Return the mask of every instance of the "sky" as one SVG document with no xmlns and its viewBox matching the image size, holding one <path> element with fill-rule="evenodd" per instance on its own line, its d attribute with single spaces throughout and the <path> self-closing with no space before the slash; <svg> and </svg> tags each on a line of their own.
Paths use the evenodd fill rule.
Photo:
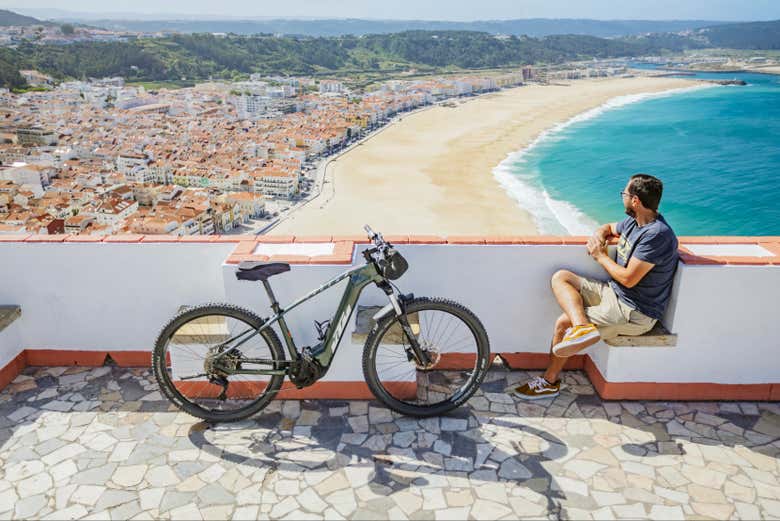
<svg viewBox="0 0 780 521">
<path fill-rule="evenodd" d="M 115 12 L 172 15 L 211 15 L 224 18 L 277 17 L 355 18 L 396 19 L 455 20 L 461 21 L 497 19 L 532 18 L 647 19 L 651 20 L 694 19 L 733 21 L 780 19 L 780 0 L 480 0 L 476 2 L 472 0 L 296 0 L 288 1 L 268 0 L 148 0 L 66 0 L 0 0 L 0 8 L 10 9 L 14 7 L 35 8 L 49 8 L 81 12 L 104 13 Z"/>
</svg>

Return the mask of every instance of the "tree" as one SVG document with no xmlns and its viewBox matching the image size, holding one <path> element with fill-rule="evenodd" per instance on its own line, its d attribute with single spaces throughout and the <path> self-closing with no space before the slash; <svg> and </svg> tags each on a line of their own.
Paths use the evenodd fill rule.
<svg viewBox="0 0 780 521">
<path fill-rule="evenodd" d="M 69 24 L 63 24 L 60 29 L 61 29 L 62 34 L 68 36 L 72 35 L 75 33 L 75 29 L 73 25 Z"/>
</svg>

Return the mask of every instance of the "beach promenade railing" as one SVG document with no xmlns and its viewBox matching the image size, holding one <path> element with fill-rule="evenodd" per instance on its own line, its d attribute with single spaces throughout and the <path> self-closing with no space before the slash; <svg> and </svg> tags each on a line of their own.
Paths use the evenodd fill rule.
<svg viewBox="0 0 780 521">
<path fill-rule="evenodd" d="M 0 304 L 21 306 L 21 315 L 0 334 L 0 386 L 4 386 L 28 365 L 102 365 L 108 356 L 120 366 L 149 366 L 151 348 L 162 325 L 182 306 L 221 300 L 248 307 L 267 317 L 270 311 L 260 285 L 235 279 L 235 265 L 242 260 L 272 260 L 292 263 L 292 271 L 271 280 L 280 302 L 287 303 L 362 259 L 359 251 L 366 246 L 364 237 L 216 236 L 185 237 L 127 235 L 102 238 L 75 236 L 0 236 Z M 780 361 L 774 316 L 780 279 L 780 237 L 683 237 L 673 297 L 662 324 L 677 337 L 674 345 L 654 345 L 610 346 L 600 343 L 570 361 L 569 368 L 584 370 L 602 397 L 618 399 L 697 399 L 780 400 Z M 583 237 L 467 237 L 389 236 L 410 262 L 410 270 L 398 282 L 401 290 L 423 296 L 441 296 L 460 301 L 477 313 L 488 331 L 493 352 L 512 368 L 541 369 L 547 364 L 551 326 L 560 311 L 549 289 L 549 277 L 558 269 L 567 268 L 589 277 L 606 279 L 606 273 L 585 253 Z M 283 398 L 369 398 L 358 361 L 362 346 L 353 315 L 330 373 L 321 382 L 302 391 L 285 391 Z M 316 342 L 313 321 L 331 316 L 341 292 L 335 287 L 318 299 L 308 302 L 291 314 L 291 330 L 300 346 Z M 370 286 L 361 297 L 360 306 L 385 305 L 385 295 Z"/>
</svg>

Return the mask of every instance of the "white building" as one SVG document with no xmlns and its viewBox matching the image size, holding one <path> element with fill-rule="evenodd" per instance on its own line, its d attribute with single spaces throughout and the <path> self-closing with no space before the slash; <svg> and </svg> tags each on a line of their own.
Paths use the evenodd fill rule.
<svg viewBox="0 0 780 521">
<path fill-rule="evenodd" d="M 104 224 L 114 228 L 128 217 L 138 210 L 138 203 L 119 199 L 110 199 L 101 203 L 98 207 L 95 212 L 96 217 L 99 224 Z"/>
<path fill-rule="evenodd" d="M 270 98 L 252 94 L 243 94 L 235 96 L 230 99 L 231 104 L 235 107 L 238 117 L 242 119 L 254 119 L 262 117 L 268 113 Z"/>
<path fill-rule="evenodd" d="M 150 169 L 145 166 L 135 166 L 129 171 L 124 173 L 127 181 L 135 183 L 151 183 L 156 181 L 157 175 Z"/>
<path fill-rule="evenodd" d="M 280 85 L 266 88 L 266 93 L 268 97 L 275 98 L 285 98 L 295 96 L 296 92 L 295 86 L 287 85 Z"/>
<path fill-rule="evenodd" d="M 319 93 L 339 93 L 343 92 L 344 88 L 343 83 L 337 80 L 321 80 L 319 84 Z"/>
<path fill-rule="evenodd" d="M 58 137 L 51 131 L 39 128 L 31 127 L 33 128 L 20 128 L 16 130 L 16 135 L 18 144 L 23 145 L 37 145 L 52 146 L 57 144 Z"/>
<path fill-rule="evenodd" d="M 146 154 L 124 153 L 118 156 L 116 160 L 116 167 L 118 172 L 126 175 L 135 168 L 140 167 L 146 168 L 150 161 Z"/>
<path fill-rule="evenodd" d="M 277 171 L 266 171 L 255 176 L 255 192 L 259 192 L 268 197 L 280 197 L 287 198 L 291 197 L 298 192 L 299 178 L 299 174 Z"/>
</svg>

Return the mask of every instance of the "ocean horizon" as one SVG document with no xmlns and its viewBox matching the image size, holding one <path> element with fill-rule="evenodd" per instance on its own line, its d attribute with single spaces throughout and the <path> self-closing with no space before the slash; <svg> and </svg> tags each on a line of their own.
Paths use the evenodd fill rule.
<svg viewBox="0 0 780 521">
<path fill-rule="evenodd" d="M 492 170 L 496 179 L 517 203 L 531 214 L 540 233 L 551 234 L 588 235 L 601 223 L 621 220 L 625 215 L 619 194 L 631 174 L 642 172 L 658 176 L 665 184 L 660 210 L 678 235 L 780 235 L 780 208 L 775 200 L 780 191 L 773 183 L 780 175 L 780 75 L 713 73 L 694 76 L 703 79 L 743 79 L 748 86 L 701 85 L 661 92 L 617 97 L 598 107 L 585 112 L 543 133 L 527 147 L 511 154 Z"/>
</svg>

